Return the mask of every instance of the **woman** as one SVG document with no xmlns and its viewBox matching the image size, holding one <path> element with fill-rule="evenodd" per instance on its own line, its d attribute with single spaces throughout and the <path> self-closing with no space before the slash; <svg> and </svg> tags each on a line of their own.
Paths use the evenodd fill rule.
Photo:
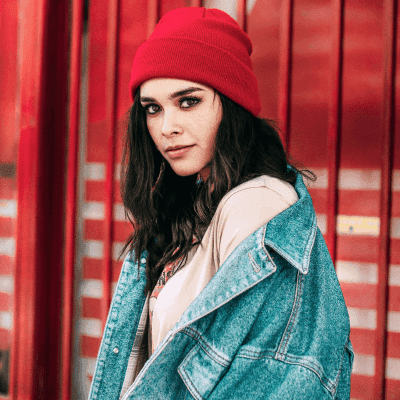
<svg viewBox="0 0 400 400">
<path fill-rule="evenodd" d="M 99 353 L 89 399 L 348 399 L 353 356 L 349 336 L 349 318 L 338 281 L 322 235 L 318 229 L 312 202 L 302 179 L 304 174 L 288 163 L 279 135 L 271 124 L 257 117 L 260 107 L 257 83 L 250 61 L 252 46 L 250 40 L 233 19 L 218 9 L 186 8 L 169 12 L 160 21 L 150 39 L 138 49 L 133 64 L 130 85 L 132 101 L 124 162 L 122 192 L 124 204 L 135 230 L 127 245 L 131 250 L 124 263 L 112 303 Z"/>
</svg>

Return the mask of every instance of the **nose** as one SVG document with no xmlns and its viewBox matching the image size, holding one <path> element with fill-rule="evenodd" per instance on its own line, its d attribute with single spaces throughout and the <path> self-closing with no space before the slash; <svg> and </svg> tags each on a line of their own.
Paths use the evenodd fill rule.
<svg viewBox="0 0 400 400">
<path fill-rule="evenodd" d="M 162 134 L 165 136 L 182 132 L 182 129 L 179 122 L 179 119 L 177 111 L 173 109 L 167 109 L 164 111 L 164 115 L 162 127 Z"/>
</svg>

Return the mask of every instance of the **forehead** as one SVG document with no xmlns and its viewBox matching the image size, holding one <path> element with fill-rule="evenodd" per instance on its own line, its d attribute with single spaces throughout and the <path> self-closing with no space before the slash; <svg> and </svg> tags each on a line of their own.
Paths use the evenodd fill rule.
<svg viewBox="0 0 400 400">
<path fill-rule="evenodd" d="M 212 91 L 212 89 L 202 84 L 191 81 L 169 78 L 155 78 L 145 82 L 141 84 L 140 89 L 140 95 L 143 97 L 152 96 L 150 97 L 161 96 L 168 96 L 174 93 L 190 88 L 199 88 L 205 91 Z"/>
</svg>

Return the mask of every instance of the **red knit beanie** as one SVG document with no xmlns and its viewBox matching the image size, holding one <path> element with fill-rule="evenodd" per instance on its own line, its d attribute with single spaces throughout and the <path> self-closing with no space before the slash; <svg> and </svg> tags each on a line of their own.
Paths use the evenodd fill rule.
<svg viewBox="0 0 400 400">
<path fill-rule="evenodd" d="M 259 114 L 261 107 L 257 81 L 252 69 L 252 65 L 250 57 L 252 50 L 252 43 L 248 36 L 230 16 L 221 10 L 191 7 L 172 10 L 164 15 L 157 25 L 150 38 L 139 47 L 134 57 L 129 88 L 132 100 L 138 87 L 144 82 L 153 78 L 173 78 L 187 80 L 203 84 L 215 89 L 243 107 L 255 116 Z"/>
</svg>

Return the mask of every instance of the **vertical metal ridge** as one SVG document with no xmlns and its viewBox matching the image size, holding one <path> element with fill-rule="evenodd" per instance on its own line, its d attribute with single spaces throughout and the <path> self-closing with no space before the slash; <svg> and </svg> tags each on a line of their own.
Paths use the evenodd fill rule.
<svg viewBox="0 0 400 400">
<path fill-rule="evenodd" d="M 331 75 L 331 96 L 329 104 L 328 129 L 328 169 L 327 232 L 327 244 L 334 266 L 336 261 L 336 247 L 337 243 L 336 226 L 336 222 L 338 206 L 338 176 L 340 149 L 341 127 L 342 91 L 343 47 L 344 15 L 344 0 L 334 0 L 332 4 L 333 10 L 332 27 L 333 31 L 332 46 Z"/>
<path fill-rule="evenodd" d="M 62 385 L 62 389 L 61 399 L 68 400 L 71 398 L 71 372 L 73 311 L 74 293 L 73 289 L 74 285 L 74 274 L 76 250 L 76 232 L 77 198 L 78 164 L 79 138 L 79 121 L 80 99 L 81 73 L 82 35 L 83 34 L 84 0 L 74 0 L 72 4 L 72 27 L 70 56 L 71 62 L 70 66 L 69 99 L 69 112 L 68 121 L 69 127 L 67 173 L 66 214 L 64 268 L 63 288 L 62 345 L 62 369 L 61 373 Z"/>
<path fill-rule="evenodd" d="M 108 156 L 106 170 L 105 192 L 106 196 L 105 203 L 105 234 L 103 279 L 102 317 L 103 329 L 105 325 L 109 309 L 111 298 L 112 269 L 113 223 L 114 184 L 115 150 L 116 107 L 117 103 L 117 86 L 118 82 L 117 77 L 118 43 L 119 0 L 110 0 L 109 7 L 107 29 L 107 70 L 106 93 L 106 127 L 108 135 Z"/>
<path fill-rule="evenodd" d="M 282 125 L 285 133 L 284 142 L 288 155 L 290 151 L 290 132 L 291 98 L 292 53 L 293 31 L 293 0 L 284 0 L 282 7 L 280 31 L 280 57 L 279 61 L 278 92 L 278 120 Z"/>
<path fill-rule="evenodd" d="M 160 0 L 148 0 L 148 30 L 147 37 L 149 37 L 152 33 L 154 29 L 157 24 L 160 17 Z"/>
<path fill-rule="evenodd" d="M 35 302 L 36 259 L 39 239 L 37 233 L 38 195 L 39 163 L 38 156 L 41 134 L 39 126 L 40 122 L 40 91 L 43 85 L 44 58 L 42 52 L 46 49 L 42 47 L 44 26 L 48 22 L 45 18 L 45 13 L 48 6 L 48 1 L 37 3 L 22 0 L 19 4 L 19 12 L 18 31 L 21 57 L 18 61 L 18 71 L 20 83 L 20 101 L 16 107 L 20 117 L 20 136 L 18 146 L 17 183 L 17 205 L 15 268 L 14 275 L 15 279 L 14 294 L 16 301 L 14 307 L 13 338 L 11 360 L 9 394 L 12 399 L 22 398 L 34 398 L 34 385 L 35 377 L 34 370 L 36 359 L 35 327 L 34 320 L 36 315 Z M 30 76 L 26 73 L 29 69 L 36 72 Z M 28 42 L 35 45 L 28 46 Z"/>
<path fill-rule="evenodd" d="M 13 399 L 49 398 L 56 392 L 59 397 L 61 376 L 62 296 L 61 290 L 63 275 L 64 250 L 65 172 L 64 168 L 66 136 L 68 56 L 68 25 L 69 9 L 67 0 L 55 2 L 46 0 L 39 2 L 24 0 L 19 2 L 18 38 L 20 57 L 17 65 L 20 92 L 16 111 L 21 114 L 19 128 L 17 188 L 18 193 L 16 235 L 15 289 L 14 294 L 16 300 L 14 317 L 10 391 Z"/>
<path fill-rule="evenodd" d="M 238 23 L 244 32 L 247 32 L 247 1 L 245 0 L 238 0 L 237 6 L 238 12 Z"/>
<path fill-rule="evenodd" d="M 386 394 L 385 377 L 387 350 L 387 323 L 388 301 L 388 279 L 390 256 L 390 230 L 392 194 L 392 182 L 394 150 L 395 112 L 395 76 L 396 54 L 396 24 L 397 4 L 396 0 L 384 0 L 383 41 L 383 99 L 382 122 L 382 159 L 380 205 L 380 229 L 379 246 L 377 301 L 376 358 L 374 398 L 379 399 L 384 399 Z"/>
<path fill-rule="evenodd" d="M 202 7 L 202 0 L 191 0 L 190 5 L 192 7 Z"/>
</svg>

